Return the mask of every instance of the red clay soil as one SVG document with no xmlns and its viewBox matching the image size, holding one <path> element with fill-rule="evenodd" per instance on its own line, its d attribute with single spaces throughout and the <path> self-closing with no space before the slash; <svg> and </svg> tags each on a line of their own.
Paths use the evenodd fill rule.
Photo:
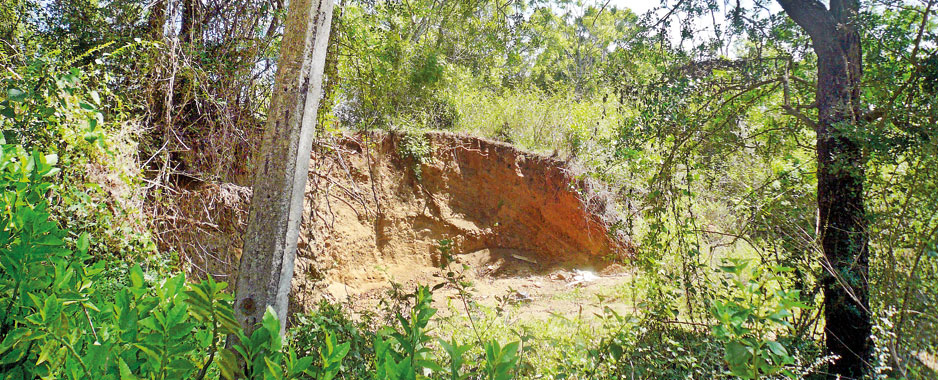
<svg viewBox="0 0 938 380">
<path fill-rule="evenodd" d="M 352 296 L 388 286 L 388 280 L 399 282 L 431 282 L 443 259 L 439 250 L 441 240 L 451 240 L 453 256 L 483 253 L 490 263 L 512 263 L 546 273 L 561 268 L 588 267 L 600 270 L 610 263 L 628 257 L 629 251 L 625 237 L 611 233 L 608 227 L 615 221 L 616 213 L 612 201 L 595 191 L 597 186 L 577 178 L 562 160 L 521 151 L 508 144 L 451 133 L 430 133 L 424 136 L 432 151 L 420 164 L 400 153 L 406 150 L 404 135 L 372 134 L 346 137 L 315 152 L 307 191 L 306 216 L 301 238 L 294 284 L 297 306 L 308 307 L 326 291 L 334 296 Z M 500 273 L 513 273 L 512 267 L 498 264 Z"/>
</svg>

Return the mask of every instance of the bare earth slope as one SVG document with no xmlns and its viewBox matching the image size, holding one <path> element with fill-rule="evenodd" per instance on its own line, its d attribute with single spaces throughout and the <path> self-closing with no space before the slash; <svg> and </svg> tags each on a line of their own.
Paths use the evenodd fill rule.
<svg viewBox="0 0 938 380">
<path fill-rule="evenodd" d="M 544 276 L 557 271 L 585 268 L 601 270 L 611 262 L 626 257 L 628 252 L 624 237 L 617 237 L 607 228 L 617 219 L 612 203 L 597 192 L 591 183 L 577 179 L 563 161 L 521 151 L 507 144 L 451 133 L 430 133 L 425 136 L 432 152 L 419 163 L 403 154 L 416 139 L 390 134 L 357 135 L 341 139 L 334 145 L 315 154 L 307 192 L 307 213 L 301 238 L 294 288 L 300 306 L 308 306 L 322 294 L 321 289 L 335 298 L 367 296 L 388 285 L 388 281 L 433 283 L 443 259 L 439 250 L 441 240 L 450 240 L 455 259 L 471 265 L 473 277 L 511 278 L 531 274 Z"/>
<path fill-rule="evenodd" d="M 294 311 L 307 309 L 323 296 L 352 301 L 354 308 L 371 308 L 392 280 L 407 285 L 441 283 L 439 266 L 445 263 L 439 249 L 442 240 L 451 240 L 451 253 L 465 278 L 473 282 L 482 300 L 495 298 L 519 290 L 534 300 L 529 309 L 558 309 L 555 294 L 571 291 L 570 282 L 576 282 L 575 268 L 609 275 L 622 271 L 619 265 L 610 265 L 631 255 L 626 236 L 609 231 L 618 218 L 612 202 L 595 183 L 577 178 L 563 160 L 520 151 L 508 144 L 448 133 L 430 133 L 424 136 L 385 134 L 363 134 L 342 137 L 314 148 L 306 196 L 306 205 L 294 281 Z M 194 183 L 167 194 L 167 202 L 156 209 L 154 230 L 162 249 L 174 249 L 197 275 L 209 274 L 232 284 L 239 257 L 250 189 L 232 184 Z M 408 154 L 415 146 L 428 148 L 420 163 Z M 586 285 L 613 284 L 621 281 L 612 276 Z M 437 299 L 445 299 L 452 289 L 440 289 Z"/>
</svg>

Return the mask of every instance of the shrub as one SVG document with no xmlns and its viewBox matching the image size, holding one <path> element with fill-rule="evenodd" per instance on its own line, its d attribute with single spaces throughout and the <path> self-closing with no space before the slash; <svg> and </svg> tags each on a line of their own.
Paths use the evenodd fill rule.
<svg viewBox="0 0 938 380">
<path fill-rule="evenodd" d="M 410 164 L 418 181 L 422 179 L 422 166 L 430 162 L 433 153 L 431 144 L 425 134 L 417 131 L 406 131 L 401 134 L 398 146 L 398 152 L 399 156 Z"/>
<path fill-rule="evenodd" d="M 366 316 L 362 322 L 357 322 L 351 319 L 349 312 L 340 304 L 322 300 L 314 312 L 295 316 L 294 326 L 291 330 L 290 346 L 295 348 L 300 355 L 315 355 L 315 348 L 324 346 L 328 339 L 327 334 L 341 342 L 348 343 L 350 347 L 348 352 L 337 376 L 341 379 L 357 379 L 366 378 L 374 369 L 375 352 L 373 343 L 376 336 L 375 332 L 369 327 L 370 317 Z M 315 365 L 321 365 L 319 357 L 313 360 Z"/>
<path fill-rule="evenodd" d="M 320 354 L 327 358 L 323 368 L 310 368 L 313 359 L 297 359 L 292 351 L 284 353 L 280 344 L 279 323 L 270 312 L 264 319 L 263 325 L 247 338 L 233 318 L 231 296 L 223 292 L 227 285 L 207 279 L 197 284 L 187 284 L 183 274 L 157 281 L 148 281 L 140 265 L 129 270 L 129 286 L 123 288 L 110 300 L 97 293 L 104 269 L 103 262 L 89 256 L 90 237 L 86 233 L 69 242 L 69 233 L 50 220 L 46 193 L 51 186 L 49 178 L 57 173 L 55 156 L 33 152 L 29 154 L 21 146 L 3 144 L 0 159 L 0 187 L 4 190 L 0 202 L 0 314 L 0 370 L 9 378 L 114 379 L 119 378 L 170 379 L 200 379 L 220 368 L 212 366 L 219 351 L 225 364 L 220 374 L 228 379 L 240 374 L 247 378 L 294 378 L 303 373 L 325 379 L 324 373 L 336 370 L 336 364 L 345 354 L 331 341 Z M 228 334 L 240 337 L 230 350 L 221 348 Z M 230 364 L 239 357 L 248 364 L 239 374 Z"/>
<path fill-rule="evenodd" d="M 790 321 L 798 310 L 810 308 L 802 300 L 799 290 L 786 290 L 780 273 L 793 270 L 791 268 L 777 267 L 748 269 L 749 262 L 744 260 L 729 260 L 720 268 L 725 272 L 733 288 L 739 292 L 735 296 L 714 300 L 711 313 L 717 323 L 714 328 L 714 334 L 717 339 L 723 342 L 725 349 L 724 359 L 732 375 L 745 379 L 757 379 L 781 374 L 791 378 L 799 377 L 794 371 L 797 367 L 797 355 L 786 341 L 792 341 L 787 333 L 794 329 Z"/>
</svg>

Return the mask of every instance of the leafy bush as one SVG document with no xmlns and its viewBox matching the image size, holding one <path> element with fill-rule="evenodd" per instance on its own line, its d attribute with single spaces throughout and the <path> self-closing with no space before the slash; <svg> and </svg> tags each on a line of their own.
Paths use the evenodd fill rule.
<svg viewBox="0 0 938 380">
<path fill-rule="evenodd" d="M 418 181 L 422 179 L 422 165 L 429 163 L 433 153 L 431 143 L 424 134 L 416 131 L 406 131 L 401 135 L 398 147 L 398 153 L 401 158 L 409 162 Z"/>
<path fill-rule="evenodd" d="M 138 148 L 136 140 L 141 129 L 122 102 L 107 86 L 111 79 L 103 64 L 90 64 L 81 68 L 73 67 L 55 52 L 47 52 L 28 58 L 17 56 L 0 58 L 0 64 L 11 63 L 7 70 L 0 70 L 0 127 L 7 142 L 20 145 L 27 150 L 37 149 L 55 153 L 63 171 L 61 176 L 51 177 L 49 210 L 52 220 L 76 233 L 87 232 L 94 237 L 89 250 L 92 256 L 122 258 L 130 256 L 155 261 L 155 247 L 145 230 L 146 220 L 140 217 L 144 190 L 137 160 Z M 134 47 L 127 46 L 103 55 L 110 59 L 120 55 L 129 55 L 136 51 Z"/>
<path fill-rule="evenodd" d="M 60 69 L 52 57 L 41 57 L 30 60 L 18 68 L 20 73 L 5 73 L 0 79 L 2 94 L 0 98 L 0 122 L 6 139 L 21 144 L 27 148 L 40 146 L 61 149 L 66 147 L 77 148 L 81 139 L 104 146 L 104 142 L 101 138 L 105 122 L 104 115 L 100 109 L 107 105 L 99 92 L 84 85 L 81 80 L 82 72 L 78 68 Z M 86 150 L 80 153 L 86 155 L 90 152 Z M 83 128 L 75 128 L 76 124 Z"/>
<path fill-rule="evenodd" d="M 554 151 L 581 158 L 585 164 L 598 165 L 614 147 L 612 140 L 626 115 L 617 101 L 602 96 L 580 99 L 573 94 L 563 93 L 548 94 L 535 90 L 515 89 L 499 93 L 464 85 L 454 91 L 451 97 L 461 117 L 456 122 L 453 129 L 516 144 L 523 148 L 540 152 Z M 467 83 L 470 78 L 464 78 Z"/>
<path fill-rule="evenodd" d="M 347 309 L 340 304 L 322 300 L 313 313 L 297 315 L 294 322 L 294 326 L 291 330 L 290 346 L 295 348 L 300 355 L 314 355 L 315 348 L 324 346 L 329 336 L 349 344 L 350 348 L 337 376 L 341 379 L 355 379 L 366 378 L 368 374 L 373 373 L 375 355 L 373 342 L 377 334 L 369 327 L 370 316 L 366 316 L 362 322 L 357 322 L 352 320 Z M 321 365 L 319 358 L 315 358 L 314 365 Z"/>
<path fill-rule="evenodd" d="M 265 317 L 263 325 L 247 338 L 233 318 L 231 296 L 223 292 L 226 284 L 207 279 L 197 284 L 187 284 L 182 274 L 153 283 L 148 282 L 142 268 L 135 266 L 129 272 L 129 284 L 109 300 L 97 292 L 104 268 L 103 262 L 89 256 L 90 237 L 86 233 L 69 242 L 69 233 L 50 220 L 46 193 L 51 186 L 48 179 L 59 171 L 53 167 L 58 157 L 37 153 L 28 154 L 21 146 L 4 144 L 0 158 L 0 186 L 4 191 L 0 201 L 0 289 L 0 368 L 9 378 L 116 379 L 135 378 L 154 379 L 201 378 L 220 369 L 213 366 L 215 355 L 221 351 L 221 375 L 228 379 L 238 375 L 234 361 L 238 357 L 246 363 L 243 373 L 247 378 L 294 378 L 302 373 L 324 378 L 324 374 L 336 371 L 336 364 L 344 354 L 331 339 L 322 354 L 327 358 L 324 368 L 308 368 L 313 359 L 297 359 L 292 351 L 284 354 L 280 343 L 279 323 L 271 312 Z M 240 337 L 233 350 L 221 349 L 227 335 Z"/>
<path fill-rule="evenodd" d="M 739 293 L 731 298 L 714 300 L 711 312 L 717 323 L 714 329 L 715 337 L 725 344 L 725 360 L 732 375 L 745 379 L 755 379 L 781 374 L 791 378 L 800 377 L 793 371 L 797 358 L 796 353 L 789 348 L 782 339 L 793 327 L 791 321 L 797 311 L 810 308 L 802 300 L 799 290 L 785 290 L 783 279 L 779 274 L 793 269 L 781 267 L 759 268 L 747 270 L 749 262 L 744 260 L 728 260 L 721 268 L 728 276 L 731 284 Z"/>
<path fill-rule="evenodd" d="M 474 346 L 470 344 L 461 344 L 455 337 L 448 341 L 431 336 L 428 326 L 437 310 L 431 307 L 432 297 L 431 288 L 420 286 L 413 292 L 400 294 L 400 301 L 411 301 L 410 306 L 395 315 L 394 324 L 372 331 L 366 322 L 352 322 L 341 306 L 323 301 L 315 312 L 297 317 L 299 324 L 292 329 L 291 345 L 302 350 L 312 347 L 335 346 L 335 337 L 345 338 L 341 350 L 349 352 L 337 373 L 335 378 L 390 380 L 442 379 L 458 380 L 473 379 L 505 380 L 517 378 L 522 365 L 521 342 L 517 341 L 503 345 L 495 340 L 486 340 L 479 345 L 485 349 L 480 356 L 467 355 Z M 313 361 L 314 366 L 327 361 L 321 356 Z"/>
</svg>

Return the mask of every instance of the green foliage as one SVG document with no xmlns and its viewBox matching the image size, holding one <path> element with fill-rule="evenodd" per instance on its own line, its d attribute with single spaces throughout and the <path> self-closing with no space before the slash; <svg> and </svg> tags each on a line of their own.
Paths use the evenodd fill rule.
<svg viewBox="0 0 938 380">
<path fill-rule="evenodd" d="M 413 295 L 415 304 L 408 316 L 397 315 L 397 320 L 400 325 L 398 331 L 387 332 L 387 336 L 394 339 L 401 352 L 395 355 L 397 360 L 409 359 L 411 368 L 418 370 L 433 367 L 428 361 L 430 351 L 426 344 L 432 340 L 425 332 L 427 325 L 437 310 L 430 307 L 431 298 L 429 288 L 421 285 Z"/>
<path fill-rule="evenodd" d="M 519 359 L 518 352 L 519 352 L 520 342 L 513 342 L 501 347 L 497 341 L 491 341 L 486 343 L 484 347 L 486 363 L 485 370 L 486 378 L 490 380 L 508 380 L 514 378 L 514 371 L 518 366 Z"/>
<path fill-rule="evenodd" d="M 550 95 L 557 93 L 571 94 L 577 99 L 601 96 L 616 70 L 608 52 L 626 48 L 637 29 L 637 18 L 631 11 L 593 2 L 569 2 L 559 3 L 547 1 L 521 2 L 448 2 L 417 1 L 405 4 L 388 1 L 367 2 L 353 1 L 342 5 L 335 27 L 340 54 L 335 77 L 329 78 L 336 87 L 336 115 L 345 125 L 357 129 L 388 128 L 403 123 L 419 128 L 449 129 L 459 124 L 465 116 L 483 114 L 475 109 L 466 114 L 456 98 L 466 97 L 468 88 L 486 97 L 470 97 L 471 102 L 485 102 L 502 95 L 504 90 L 531 90 Z M 355 54 L 342 54 L 344 50 Z"/>
<path fill-rule="evenodd" d="M 397 329 L 386 328 L 381 330 L 375 338 L 376 368 L 376 379 L 409 379 L 426 378 L 426 373 L 442 372 L 443 368 L 433 360 L 431 355 L 432 351 L 428 344 L 433 340 L 427 333 L 427 326 L 436 310 L 429 306 L 432 300 L 429 287 L 421 286 L 413 294 L 409 294 L 406 298 L 413 298 L 414 304 L 407 316 L 397 313 L 396 318 L 398 325 Z"/>
<path fill-rule="evenodd" d="M 441 347 L 449 358 L 449 364 L 446 369 L 447 373 L 445 378 L 449 380 L 466 380 L 470 375 L 462 372 L 462 368 L 466 363 L 463 356 L 471 349 L 471 345 L 460 345 L 454 337 L 450 342 L 440 339 L 437 340 Z"/>
<path fill-rule="evenodd" d="M 84 86 L 81 81 L 82 73 L 75 67 L 61 73 L 48 59 L 32 59 L 19 69 L 23 74 L 4 75 L 0 85 L 4 89 L 0 95 L 0 124 L 8 141 L 31 147 L 56 147 L 61 150 L 67 146 L 80 147 L 79 139 L 98 144 L 103 149 L 105 140 L 101 139 L 105 121 L 100 107 L 105 106 L 99 93 Z M 74 128 L 80 124 L 83 128 Z"/>
<path fill-rule="evenodd" d="M 426 135 L 415 131 L 408 131 L 401 134 L 398 146 L 398 155 L 403 159 L 409 162 L 414 173 L 418 181 L 422 179 L 422 166 L 430 162 L 433 152 L 431 144 Z"/>
<path fill-rule="evenodd" d="M 454 65 L 472 66 L 477 74 L 490 78 L 488 69 L 498 66 L 506 52 L 501 42 L 514 37 L 503 28 L 510 14 L 517 13 L 513 6 L 496 9 L 495 3 L 458 1 L 445 3 L 422 0 L 407 4 L 389 1 L 367 2 L 355 1 L 342 4 L 335 28 L 340 49 L 354 54 L 340 54 L 335 77 L 329 79 L 336 84 L 339 104 L 336 111 L 341 121 L 356 129 L 389 128 L 400 120 L 408 120 L 418 128 L 450 128 L 458 117 L 447 97 L 441 91 L 449 82 L 449 75 Z"/>
<path fill-rule="evenodd" d="M 365 322 L 351 322 L 340 306 L 323 301 L 316 312 L 299 317 L 300 324 L 291 329 L 292 338 L 291 345 L 301 349 L 328 346 L 328 339 L 335 339 L 336 334 L 345 341 L 340 350 L 348 352 L 343 363 L 337 366 L 336 378 L 359 379 L 366 378 L 386 380 L 393 379 L 444 379 L 459 380 L 473 378 L 476 373 L 483 374 L 485 379 L 511 379 L 517 377 L 522 367 L 521 341 L 513 342 L 503 346 L 495 340 L 488 340 L 481 345 L 462 344 L 454 337 L 447 341 L 432 336 L 429 326 L 437 310 L 431 307 L 432 297 L 431 288 L 420 286 L 412 293 L 403 294 L 398 301 L 412 301 L 411 305 L 405 311 L 394 315 L 394 326 L 385 326 L 375 331 L 371 330 Z M 483 349 L 478 357 L 469 354 L 472 348 Z M 312 363 L 315 367 L 323 359 L 317 359 Z"/>
<path fill-rule="evenodd" d="M 579 158 L 586 166 L 599 168 L 611 163 L 614 147 L 612 143 L 616 136 L 624 115 L 619 109 L 621 105 L 611 97 L 602 96 L 577 98 L 575 93 L 559 90 L 548 93 L 538 89 L 525 90 L 521 89 L 509 90 L 501 93 L 462 85 L 452 97 L 461 117 L 453 129 L 511 143 L 523 148 L 539 152 L 556 152 Z M 468 82 L 470 78 L 461 78 Z"/>
<path fill-rule="evenodd" d="M 531 37 L 531 48 L 541 50 L 531 57 L 534 62 L 529 69 L 533 85 L 547 93 L 568 90 L 576 94 L 578 98 L 593 95 L 601 92 L 611 78 L 607 70 L 615 70 L 614 61 L 606 57 L 610 51 L 626 48 L 638 30 L 637 17 L 631 10 L 613 7 L 606 10 L 607 4 L 584 1 L 571 1 L 558 8 L 541 5 L 534 9 L 526 25 L 525 34 Z"/>
<path fill-rule="evenodd" d="M 25 58 L 20 54 L 4 57 L 11 61 L 0 64 L 13 64 L 8 70 L 0 72 L 0 111 L 0 126 L 9 142 L 22 145 L 26 149 L 38 149 L 56 153 L 64 174 L 51 178 L 49 210 L 53 220 L 60 225 L 66 225 L 75 233 L 87 232 L 94 237 L 89 251 L 93 256 L 110 260 L 120 257 L 135 256 L 155 263 L 166 257 L 153 254 L 155 248 L 144 228 L 145 220 L 140 219 L 141 207 L 140 174 L 137 165 L 136 123 L 130 119 L 120 98 L 102 84 L 112 80 L 110 74 L 102 70 L 104 64 L 92 64 L 79 68 L 69 66 L 58 53 L 53 52 Z M 115 59 L 122 52 L 104 54 L 107 59 Z M 127 266 L 115 261 L 114 266 Z"/>
<path fill-rule="evenodd" d="M 313 350 L 325 346 L 329 337 L 349 344 L 349 351 L 341 365 L 337 378 L 344 379 L 356 379 L 367 378 L 369 374 L 373 372 L 375 355 L 373 343 L 376 335 L 369 326 L 370 316 L 366 316 L 360 323 L 351 319 L 350 311 L 339 304 L 322 300 L 317 306 L 313 312 L 296 316 L 290 336 L 290 346 L 296 349 L 299 356 L 311 356 L 315 358 L 312 365 L 322 367 L 318 353 Z"/>
<path fill-rule="evenodd" d="M 749 262 L 744 260 L 730 260 L 720 268 L 729 275 L 730 286 L 739 292 L 731 298 L 714 300 L 711 312 L 717 323 L 714 329 L 715 337 L 725 344 L 725 359 L 732 374 L 745 379 L 758 379 L 779 374 L 783 374 L 791 378 L 797 378 L 791 367 L 795 364 L 796 358 L 794 353 L 782 343 L 780 337 L 793 328 L 792 321 L 796 311 L 808 309 L 807 305 L 802 302 L 800 292 L 796 290 L 785 290 L 784 278 L 778 273 L 791 271 L 791 268 L 777 267 L 748 270 Z"/>
<path fill-rule="evenodd" d="M 3 314 L 0 320 L 0 362 L 5 369 L 14 371 L 22 366 L 28 366 L 30 373 L 49 373 L 51 369 L 65 365 L 73 373 L 80 371 L 85 364 L 74 360 L 64 363 L 68 353 L 59 348 L 72 346 L 76 337 L 67 336 L 71 325 L 78 321 L 67 318 L 87 308 L 97 309 L 90 301 L 86 284 L 82 277 L 86 270 L 82 265 L 82 257 L 87 258 L 88 236 L 83 234 L 78 241 L 77 260 L 72 257 L 72 252 L 65 248 L 65 235 L 49 218 L 45 193 L 51 187 L 45 178 L 55 174 L 56 156 L 41 154 L 35 151 L 29 155 L 21 146 L 3 144 L 0 154 L 0 186 L 3 190 L 0 206 L 0 287 Z"/>
<path fill-rule="evenodd" d="M 311 355 L 298 358 L 293 348 L 285 351 L 280 334 L 280 324 L 273 309 L 268 307 L 261 323 L 249 337 L 239 330 L 233 332 L 236 338 L 233 349 L 222 351 L 220 370 L 223 379 L 295 379 L 309 376 L 316 379 L 332 380 L 339 373 L 342 361 L 349 351 L 349 343 L 337 344 L 335 336 L 325 333 L 324 345 L 319 348 L 318 357 Z M 318 358 L 319 366 L 312 366 Z M 238 363 L 246 363 L 243 367 Z"/>
<path fill-rule="evenodd" d="M 339 363 L 348 351 L 348 343 L 337 345 L 334 337 L 327 335 L 325 347 L 320 351 L 323 367 L 310 369 L 313 357 L 297 359 L 293 351 L 283 353 L 276 316 L 268 312 L 259 328 L 248 339 L 234 320 L 230 295 L 224 292 L 226 285 L 210 278 L 196 284 L 187 284 L 182 274 L 152 284 L 138 265 L 129 270 L 129 284 L 110 299 L 97 293 L 103 267 L 101 261 L 94 262 L 89 254 L 90 238 L 86 233 L 73 240 L 50 219 L 46 194 L 51 185 L 47 180 L 59 171 L 53 167 L 57 157 L 36 152 L 29 154 L 20 146 L 4 144 L 0 158 L 0 188 L 4 189 L 0 204 L 0 303 L 4 311 L 0 319 L 0 365 L 10 378 L 46 377 L 68 379 L 100 378 L 105 379 L 130 378 L 153 379 L 203 378 L 211 371 L 220 371 L 227 378 L 243 375 L 253 379 L 288 379 L 306 373 L 319 378 L 332 378 L 338 371 Z M 220 348 L 229 334 L 240 338 L 232 350 Z M 238 355 L 247 364 L 242 375 L 235 364 Z M 219 351 L 223 365 L 213 368 L 214 358 Z"/>
</svg>

